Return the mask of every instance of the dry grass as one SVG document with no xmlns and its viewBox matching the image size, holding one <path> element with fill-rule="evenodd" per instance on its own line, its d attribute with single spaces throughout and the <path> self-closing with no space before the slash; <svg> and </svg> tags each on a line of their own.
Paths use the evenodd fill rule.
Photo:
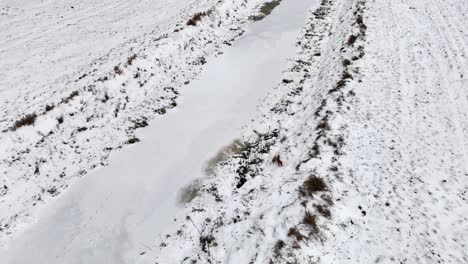
<svg viewBox="0 0 468 264">
<path fill-rule="evenodd" d="M 118 66 L 115 66 L 114 68 L 114 72 L 118 75 L 122 75 L 123 74 L 123 70 Z"/>
<path fill-rule="evenodd" d="M 260 13 L 258 15 L 250 16 L 249 19 L 253 21 L 259 21 L 270 15 L 275 8 L 280 5 L 281 1 L 282 0 L 273 0 L 273 1 L 265 3 L 260 9 Z"/>
<path fill-rule="evenodd" d="M 139 139 L 135 137 L 136 138 L 132 138 L 127 141 L 127 144 L 134 144 L 140 142 L 140 139 Z"/>
<path fill-rule="evenodd" d="M 211 9 L 210 11 L 204 12 L 199 12 L 195 14 L 187 21 L 187 25 L 192 26 L 196 26 L 199 21 L 201 21 L 202 18 L 211 14 L 212 13 Z"/>
<path fill-rule="evenodd" d="M 315 193 L 325 191 L 329 189 L 323 179 L 318 177 L 314 175 L 312 175 L 308 177 L 308 178 L 299 189 L 300 194 L 305 197 L 312 197 Z"/>
<path fill-rule="evenodd" d="M 75 97 L 79 95 L 79 91 L 73 91 L 70 95 L 62 99 L 62 103 L 67 103 L 73 99 Z"/>
<path fill-rule="evenodd" d="M 64 115 L 60 116 L 57 118 L 57 122 L 60 124 L 62 124 L 64 121 L 64 117 L 62 116 Z"/>
<path fill-rule="evenodd" d="M 358 24 L 361 34 L 365 35 L 365 30 L 366 32 L 367 27 L 364 22 L 363 17 L 362 15 L 358 15 L 356 18 L 356 23 Z"/>
<path fill-rule="evenodd" d="M 127 65 L 132 65 L 134 61 L 137 57 L 137 55 L 135 54 L 133 55 L 127 59 Z"/>
<path fill-rule="evenodd" d="M 310 234 L 315 236 L 316 235 L 318 234 L 319 230 L 318 226 L 317 225 L 317 221 L 316 216 L 311 214 L 310 212 L 306 212 L 303 218 L 303 219 L 302 223 L 310 228 Z"/>
<path fill-rule="evenodd" d="M 54 109 L 55 107 L 55 105 L 54 104 L 48 105 L 48 103 L 45 107 L 45 111 L 48 112 Z"/>
<path fill-rule="evenodd" d="M 210 246 L 211 245 L 216 246 L 217 244 L 214 237 L 212 235 L 202 236 L 204 235 L 200 236 L 199 241 L 201 248 L 205 253 L 207 253 Z"/>
<path fill-rule="evenodd" d="M 327 118 L 323 118 L 316 127 L 317 130 L 330 130 L 330 126 Z"/>
<path fill-rule="evenodd" d="M 273 157 L 272 162 L 275 164 L 280 167 L 284 166 L 283 165 L 283 163 L 281 159 L 279 154 L 277 154 Z"/>
<path fill-rule="evenodd" d="M 342 61 L 342 65 L 345 67 L 349 66 L 351 63 L 351 61 L 347 59 L 345 59 Z"/>
<path fill-rule="evenodd" d="M 331 218 L 331 213 L 329 209 L 325 206 L 317 204 L 314 205 L 314 206 L 318 213 L 323 216 L 327 218 Z"/>
<path fill-rule="evenodd" d="M 286 234 L 290 237 L 294 238 L 296 241 L 300 241 L 304 239 L 305 237 L 305 236 L 301 234 L 297 227 L 291 227 L 290 229 L 289 227 L 288 234 Z"/>
<path fill-rule="evenodd" d="M 346 87 L 346 80 L 342 79 L 337 82 L 335 87 L 337 88 L 335 89 L 340 89 L 344 87 L 345 85 Z"/>
<path fill-rule="evenodd" d="M 107 92 L 105 92 L 104 95 L 103 99 L 100 101 L 103 103 L 107 102 L 110 98 Z"/>
<path fill-rule="evenodd" d="M 26 115 L 21 118 L 15 122 L 11 130 L 13 131 L 17 130 L 17 129 L 25 126 L 34 125 L 38 115 L 34 112 L 34 113 Z"/>
<path fill-rule="evenodd" d="M 312 148 L 311 157 L 313 158 L 317 158 L 320 154 L 320 147 L 318 143 L 314 143 L 314 146 Z"/>
<path fill-rule="evenodd" d="M 342 76 L 342 80 L 349 79 L 353 79 L 352 75 L 346 70 L 344 72 L 343 70 Z"/>
<path fill-rule="evenodd" d="M 356 41 L 357 40 L 357 36 L 353 35 L 350 35 L 347 42 L 348 46 L 349 46 L 353 45 Z"/>
<path fill-rule="evenodd" d="M 273 249 L 275 257 L 277 257 L 281 255 L 281 251 L 285 246 L 286 245 L 284 241 L 282 240 L 278 240 L 275 244 L 274 249 Z"/>
</svg>

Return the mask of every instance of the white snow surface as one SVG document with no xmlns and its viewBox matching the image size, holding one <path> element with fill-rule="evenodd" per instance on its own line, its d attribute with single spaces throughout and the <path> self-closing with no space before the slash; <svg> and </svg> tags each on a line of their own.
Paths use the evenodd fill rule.
<svg viewBox="0 0 468 264">
<path fill-rule="evenodd" d="M 153 1 L 149 0 L 139 1 L 106 0 L 64 1 L 38 0 L 3 0 L 0 6 L 0 53 L 2 60 L 0 67 L 0 99 L 5 100 L 7 95 L 6 91 L 20 94 L 10 96 L 22 96 L 27 95 L 36 90 L 40 90 L 63 82 L 65 78 L 74 78 L 69 75 L 77 75 L 92 62 L 105 56 L 110 50 L 118 48 L 124 43 L 138 36 L 152 31 L 159 27 L 163 27 L 180 17 L 189 15 L 181 12 L 189 9 L 196 1 Z M 19 101 L 15 107 L 20 107 L 23 101 Z"/>
<path fill-rule="evenodd" d="M 171 228 L 173 218 L 180 209 L 178 202 L 179 193 L 184 186 L 205 176 L 205 163 L 221 149 L 240 136 L 242 126 L 252 118 L 259 99 L 263 98 L 268 90 L 281 80 L 281 73 L 288 59 L 294 55 L 296 39 L 307 14 L 310 2 L 304 0 L 286 3 L 276 9 L 272 15 L 247 27 L 245 33 L 229 47 L 225 49 L 225 53 L 208 64 L 198 79 L 186 86 L 177 103 L 177 108 L 157 118 L 136 135 L 142 142 L 112 156 L 107 167 L 98 169 L 72 186 L 70 190 L 62 195 L 38 214 L 38 221 L 12 239 L 0 253 L 7 263 L 134 263 L 144 245 L 153 243 L 155 235 Z"/>
<path fill-rule="evenodd" d="M 259 116 L 245 132 L 244 140 L 249 147 L 240 154 L 219 165 L 215 176 L 204 180 L 201 192 L 177 219 L 179 227 L 165 236 L 155 236 L 154 248 L 143 249 L 142 263 L 275 263 L 468 263 L 468 212 L 467 125 L 468 105 L 467 88 L 468 6 L 465 1 L 372 1 L 368 0 L 348 1 L 323 0 L 318 8 L 312 11 L 299 43 L 294 65 L 283 74 L 285 80 L 266 98 Z M 324 179 L 325 187 L 316 179 Z"/>
<path fill-rule="evenodd" d="M 1 2 L 0 28 L 1 72 L 8 76 L 0 80 L 0 187 L 0 245 L 24 226 L 35 221 L 38 209 L 43 204 L 59 194 L 77 179 L 94 169 L 106 165 L 110 153 L 136 141 L 134 131 L 148 125 L 149 120 L 177 106 L 176 98 L 189 82 L 197 78 L 204 64 L 221 53 L 236 38 L 240 36 L 251 15 L 256 15 L 263 0 L 242 1 L 238 0 L 220 1 L 208 0 L 192 1 L 13 1 Z M 34 125 L 16 126 L 23 116 L 37 114 Z M 198 12 L 206 14 L 195 26 L 186 24 Z"/>
<path fill-rule="evenodd" d="M 45 140 L 83 143 L 91 139 L 88 149 L 79 147 L 76 155 L 59 158 L 63 169 L 88 172 L 97 158 L 107 160 L 94 144 L 119 147 L 127 139 L 135 136 L 134 130 L 125 130 L 131 121 L 140 127 L 152 112 L 172 107 L 180 90 L 181 96 L 175 109 L 151 122 L 149 126 L 136 134 L 143 142 L 112 155 L 109 167 L 100 168 L 77 183 L 58 200 L 43 210 L 37 223 L 18 235 L 2 255 L 8 263 L 30 263 L 34 260 L 45 260 L 49 263 L 129 263 L 341 263 L 468 263 L 468 148 L 467 144 L 468 130 L 468 4 L 462 0 L 396 0 L 392 1 L 352 0 L 284 1 L 271 16 L 258 23 L 258 29 L 285 30 L 287 18 L 300 6 L 304 12 L 309 8 L 308 17 L 296 41 L 296 49 L 279 49 L 267 45 L 264 52 L 255 51 L 273 36 L 255 31 L 256 24 L 218 59 L 209 60 L 199 82 L 177 89 L 196 76 L 208 55 L 220 52 L 219 44 L 240 34 L 241 28 L 233 31 L 216 28 L 217 22 L 233 5 L 221 7 L 198 27 L 165 36 L 161 53 L 145 51 L 130 66 L 122 62 L 123 74 L 108 74 L 110 80 L 97 82 L 90 90 L 112 113 L 108 118 L 100 107 L 90 108 L 100 116 L 93 118 L 91 129 L 70 134 L 50 135 Z M 51 175 L 60 170 L 32 157 L 46 157 L 60 150 L 61 144 L 48 144 L 49 152 L 15 152 L 17 143 L 29 146 L 39 132 L 56 131 L 54 112 L 74 113 L 59 128 L 68 132 L 77 130 L 84 121 L 77 118 L 69 131 L 71 118 L 87 116 L 77 110 L 89 104 L 81 89 L 79 96 L 40 117 L 35 125 L 8 132 L 0 138 L 0 146 L 10 157 L 2 160 L 2 166 L 4 181 L 16 187 L 2 190 L 2 215 L 11 217 L 17 208 L 29 213 L 29 207 L 17 202 L 21 194 L 30 194 L 33 186 L 58 186 L 36 175 L 34 182 L 23 175 L 34 175 L 35 166 Z M 161 94 L 164 99 L 128 108 L 139 117 L 126 122 L 113 116 L 117 104 Z M 141 88 L 165 86 L 155 94 L 147 90 L 126 100 L 118 90 L 136 88 L 131 76 L 137 72 L 145 76 L 145 68 L 150 76 Z M 259 6 L 259 1 L 238 10 L 240 21 L 229 19 L 228 25 L 244 25 L 249 12 Z M 168 45 L 187 41 L 193 44 L 190 55 L 175 51 L 167 58 Z M 180 194 L 174 191 L 183 186 L 191 186 L 197 191 L 185 193 L 189 200 L 182 209 L 174 205 Z M 240 67 L 247 56 L 256 61 L 259 53 L 266 64 Z M 247 88 L 232 101 L 233 87 L 259 85 L 259 91 Z M 250 123 L 257 100 L 273 85 Z M 236 139 L 237 144 L 216 155 L 219 148 Z M 177 64 L 189 58 L 196 69 Z M 9 127 L 15 118 L 6 116 L 1 123 Z M 256 78 L 236 78 L 223 70 Z M 203 112 L 211 119 L 192 118 Z M 90 157 L 74 164 L 76 157 Z M 151 35 L 142 47 L 149 48 Z M 71 89 L 59 96 L 59 100 L 70 93 Z M 0 223 L 21 223 L 22 219 Z M 107 63 L 110 72 L 116 63 Z M 70 184 L 73 175 L 62 182 Z M 285 64 L 283 55 L 292 57 Z M 286 34 L 289 42 L 295 34 Z M 119 109 L 128 117 L 137 117 Z M 208 159 L 211 168 L 204 171 Z M 253 54 L 245 45 L 251 43 Z M 151 68 L 153 60 L 160 66 Z M 47 191 L 39 191 L 47 199 Z M 173 76 L 177 85 L 170 85 Z M 119 124 L 124 128 L 118 133 Z"/>
</svg>

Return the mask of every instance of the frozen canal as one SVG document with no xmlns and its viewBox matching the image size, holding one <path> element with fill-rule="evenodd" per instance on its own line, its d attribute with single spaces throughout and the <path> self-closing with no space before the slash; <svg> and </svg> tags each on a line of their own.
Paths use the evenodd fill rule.
<svg viewBox="0 0 468 264">
<path fill-rule="evenodd" d="M 6 251 L 0 253 L 1 263 L 16 264 L 45 263 L 49 264 L 134 263 L 139 252 L 147 246 L 151 246 L 159 235 L 172 227 L 173 218 L 181 208 L 177 205 L 177 197 L 181 188 L 196 178 L 203 177 L 204 164 L 222 148 L 240 136 L 242 126 L 247 125 L 254 114 L 259 101 L 280 80 L 280 73 L 286 66 L 287 59 L 295 53 L 295 40 L 304 21 L 311 2 L 306 0 L 285 1 L 263 20 L 252 24 L 244 35 L 220 57 L 209 62 L 199 79 L 183 89 L 176 109 L 155 119 L 147 128 L 141 130 L 138 137 L 143 141 L 113 155 L 109 166 L 98 170 L 79 181 L 56 201 L 43 210 L 38 221 L 12 241 Z"/>
</svg>

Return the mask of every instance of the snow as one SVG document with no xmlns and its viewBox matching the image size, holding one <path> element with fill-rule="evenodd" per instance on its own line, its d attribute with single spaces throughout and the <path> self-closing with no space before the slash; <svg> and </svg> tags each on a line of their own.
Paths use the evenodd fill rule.
<svg viewBox="0 0 468 264">
<path fill-rule="evenodd" d="M 178 17 L 185 16 L 182 12 L 197 1 L 120 1 L 110 0 L 98 1 L 94 0 L 78 1 L 22 0 L 4 0 L 0 5 L 2 11 L 0 17 L 0 53 L 2 60 L 0 67 L 0 98 L 5 99 L 6 91 L 11 92 L 13 97 L 17 93 L 26 95 L 32 91 L 56 84 L 73 75 L 77 75 L 92 62 L 105 56 L 110 50 L 118 48 L 123 44 L 158 27 L 164 27 L 169 21 L 173 22 Z M 19 103 L 15 107 L 22 107 Z"/>
<path fill-rule="evenodd" d="M 467 23 L 466 14 L 468 7 L 464 1 L 398 1 L 385 3 L 369 2 L 366 9 L 368 27 L 365 60 L 358 64 L 363 73 L 362 83 L 356 85 L 357 107 L 345 117 L 351 127 L 345 152 L 352 153 L 342 159 L 343 166 L 352 170 L 352 176 L 339 185 L 341 203 L 337 204 L 336 224 L 347 222 L 349 216 L 339 213 L 341 208 L 356 208 L 360 205 L 367 212 L 367 216 L 354 222 L 352 226 L 340 231 L 340 236 L 326 243 L 331 252 L 339 243 L 342 254 L 334 254 L 333 261 L 370 262 L 388 263 L 392 261 L 407 263 L 464 263 L 468 261 L 467 246 L 468 226 L 464 224 L 468 218 L 468 204 L 466 198 L 468 165 L 466 140 L 468 135 L 467 117 L 468 113 L 466 90 L 468 83 L 466 79 L 468 36 L 460 23 Z M 349 187 L 357 185 L 350 182 L 359 182 L 359 189 Z M 343 193 L 345 187 L 349 192 Z"/>
<path fill-rule="evenodd" d="M 44 263 L 133 263 L 139 255 L 142 245 L 151 244 L 155 235 L 171 228 L 173 218 L 181 208 L 176 204 L 181 189 L 195 180 L 204 177 L 205 165 L 218 151 L 240 136 L 241 129 L 253 116 L 259 99 L 263 98 L 269 89 L 279 82 L 284 65 L 295 52 L 295 41 L 306 14 L 309 1 L 297 1 L 280 6 L 269 17 L 246 28 L 246 33 L 225 50 L 224 54 L 209 63 L 203 71 L 199 79 L 187 86 L 179 99 L 177 108 L 150 122 L 149 126 L 135 134 L 142 142 L 124 151 L 113 154 L 108 166 L 100 169 L 77 182 L 70 190 L 41 212 L 37 223 L 9 243 L 10 247 L 1 254 L 8 263 L 29 263 L 33 261 Z M 23 254 L 25 250 L 30 254 Z"/>
<path fill-rule="evenodd" d="M 37 32 L 43 37 L 30 40 L 43 48 L 60 49 L 63 34 L 83 40 L 84 44 L 80 48 L 80 56 L 75 56 L 76 49 L 68 49 L 58 54 L 68 59 L 63 62 L 68 65 L 75 65 L 72 60 L 81 60 L 76 66 L 85 65 L 82 69 L 75 69 L 69 74 L 68 70 L 59 70 L 49 65 L 44 69 L 53 69 L 53 73 L 31 74 L 32 84 L 23 89 L 24 82 L 18 77 L 1 97 L 0 110 L 0 185 L 6 187 L 0 201 L 0 244 L 18 230 L 17 224 L 33 223 L 42 204 L 46 203 L 58 195 L 75 181 L 92 170 L 107 165 L 109 154 L 135 141 L 135 130 L 148 125 L 149 120 L 177 106 L 176 99 L 189 82 L 197 78 L 204 64 L 221 53 L 223 49 L 242 34 L 249 17 L 256 12 L 263 0 L 241 1 L 237 0 L 222 2 L 206 0 L 202 1 L 161 2 L 161 6 L 146 2 L 133 3 L 130 9 L 125 2 L 112 12 L 102 9 L 99 2 L 88 2 L 88 6 L 73 5 L 79 11 L 71 11 L 67 3 L 29 1 L 24 4 L 24 12 L 17 8 L 15 3 L 8 1 L 8 11 L 2 11 L 1 25 L 6 28 L 5 33 L 12 35 L 14 21 L 30 18 L 35 24 L 22 25 L 25 31 Z M 100 24 L 106 32 L 111 27 L 118 26 L 133 18 L 133 10 L 142 10 L 143 28 L 135 27 L 130 23 L 132 34 L 124 32 L 113 42 L 115 46 L 105 47 L 106 53 L 102 56 L 103 46 L 92 44 L 109 37 L 94 32 Z M 14 74 L 27 74 L 28 70 L 17 63 L 37 62 L 28 66 L 43 72 L 37 61 L 48 54 L 26 60 L 8 55 L 5 61 L 6 72 L 17 70 Z M 41 31 L 45 26 L 62 20 L 53 14 L 59 12 L 76 14 L 77 25 L 82 27 L 83 31 L 50 26 L 48 31 Z M 24 116 L 34 113 L 38 116 L 35 123 L 15 129 L 15 122 Z M 195 26 L 186 25 L 188 19 L 198 12 L 213 10 Z M 159 6 L 168 11 L 155 22 L 144 18 Z M 7 41 L 15 41 L 21 48 L 30 41 L 27 34 L 20 38 L 6 37 Z M 89 17 L 83 8 L 100 10 L 106 15 Z M 48 11 L 42 16 L 35 17 L 35 9 Z M 115 21 L 115 25 L 102 24 L 103 21 Z M 9 60 L 18 65 L 9 69 Z M 2 43 L 1 48 L 10 49 L 9 45 Z"/>
<path fill-rule="evenodd" d="M 6 263 L 298 263 L 468 263 L 468 205 L 467 93 L 468 7 L 465 1 L 396 0 L 392 1 L 358 0 L 341 1 L 329 0 L 311 1 L 283 1 L 269 17 L 246 28 L 248 19 L 263 1 L 231 1 L 214 5 L 194 4 L 188 13 L 213 10 L 197 27 L 185 27 L 186 18 L 168 22 L 168 26 L 116 49 L 93 68 L 98 72 L 75 82 L 85 86 L 78 95 L 39 117 L 35 125 L 1 133 L 0 139 L 0 173 L 8 187 L 0 187 L 0 223 L 13 238 L 0 254 Z M 0 105 L 5 113 L 0 123 L 7 129 L 19 115 L 13 106 Z M 50 98 L 58 102 L 74 91 L 74 86 Z M 43 94 L 31 110 L 42 111 L 46 101 Z M 55 128 L 54 122 L 60 114 L 66 116 L 64 123 Z M 139 144 L 123 147 L 131 138 L 140 138 Z M 138 55 L 132 63 L 124 63 L 133 53 Z M 63 172 L 67 176 L 62 180 L 51 177 Z M 29 214 L 38 221 L 33 224 L 27 222 Z M 46 141 L 33 148 L 25 148 L 42 140 Z M 29 99 L 23 99 L 17 104 L 23 106 Z M 179 204 L 184 190 L 185 204 Z M 41 133 L 54 132 L 44 138 Z M 155 113 L 167 114 L 153 118 Z M 87 130 L 79 132 L 84 123 Z"/>
<path fill-rule="evenodd" d="M 259 115 L 246 130 L 244 140 L 250 148 L 219 166 L 215 177 L 204 181 L 200 193 L 177 218 L 178 230 L 161 237 L 155 236 L 155 246 L 142 259 L 142 263 L 190 263 L 194 262 L 229 263 L 467 263 L 468 210 L 466 194 L 468 190 L 466 148 L 467 127 L 465 123 L 467 113 L 466 50 L 468 41 L 465 27 L 467 5 L 462 1 L 323 1 L 318 9 L 313 8 L 299 42 L 294 65 L 282 75 L 289 81 L 281 84 L 267 97 Z M 323 178 L 327 187 L 307 195 L 306 182 L 313 177 Z M 271 158 L 279 154 L 281 166 Z"/>
</svg>

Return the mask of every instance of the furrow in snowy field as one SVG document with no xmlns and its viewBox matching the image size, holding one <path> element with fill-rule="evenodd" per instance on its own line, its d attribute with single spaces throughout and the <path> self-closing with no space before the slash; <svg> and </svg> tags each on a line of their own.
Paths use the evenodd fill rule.
<svg viewBox="0 0 468 264">
<path fill-rule="evenodd" d="M 284 80 L 266 100 L 263 113 L 246 132 L 240 153 L 219 164 L 213 177 L 204 181 L 197 196 L 177 219 L 179 228 L 172 233 L 158 238 L 150 255 L 142 259 L 142 263 L 156 260 L 160 263 L 358 263 L 468 263 L 468 225 L 467 194 L 468 190 L 467 151 L 467 53 L 468 35 L 465 29 L 467 5 L 462 1 L 399 0 L 395 1 L 337 1 L 323 0 L 321 6 L 312 13 L 298 45 L 300 50 L 291 69 L 284 73 Z"/>
<path fill-rule="evenodd" d="M 155 30 L 147 32 L 111 50 L 105 57 L 95 60 L 91 66 L 84 67 L 79 75 L 72 73 L 61 77 L 49 85 L 37 88 L 33 87 L 18 91 L 16 95 L 7 97 L 1 106 L 3 116 L 0 121 L 3 130 L 0 134 L 0 236 L 5 238 L 17 229 L 17 224 L 33 220 L 37 206 L 57 195 L 77 178 L 100 166 L 106 166 L 109 153 L 126 145 L 138 142 L 134 135 L 135 130 L 146 125 L 155 115 L 162 114 L 177 105 L 176 99 L 184 86 L 197 76 L 205 62 L 222 51 L 223 47 L 228 45 L 243 32 L 243 27 L 264 1 L 260 0 L 246 1 L 201 1 L 189 2 L 166 21 L 161 22 Z M 3 18 L 2 23 L 10 22 Z"/>
</svg>

